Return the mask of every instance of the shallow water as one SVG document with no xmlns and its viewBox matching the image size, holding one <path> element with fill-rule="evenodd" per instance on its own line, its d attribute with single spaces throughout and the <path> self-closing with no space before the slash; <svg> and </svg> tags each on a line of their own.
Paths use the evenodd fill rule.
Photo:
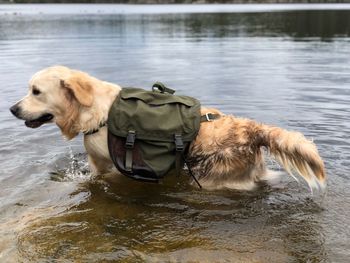
<svg viewBox="0 0 350 263">
<path fill-rule="evenodd" d="M 163 12 L 156 14 L 132 14 L 132 7 L 125 13 L 85 15 L 81 12 L 65 15 L 56 10 L 72 12 L 71 6 L 63 5 L 37 8 L 32 6 L 0 6 L 0 73 L 1 85 L 0 108 L 0 237 L 0 262 L 60 262 L 78 260 L 85 262 L 145 262 L 188 262 L 348 262 L 350 255 L 350 219 L 349 168 L 350 146 L 349 142 L 350 64 L 350 12 L 346 6 L 339 10 L 262 12 L 249 6 L 242 13 L 170 14 Z M 299 184 L 286 175 L 274 185 L 263 185 L 256 191 L 247 193 L 228 190 L 209 192 L 189 186 L 185 177 L 180 180 L 171 176 L 159 185 L 139 183 L 110 174 L 98 179 L 90 177 L 80 136 L 71 142 L 64 141 L 56 127 L 47 125 L 35 130 L 25 128 L 23 122 L 13 118 L 8 111 L 9 106 L 26 94 L 27 82 L 31 75 L 41 68 L 55 64 L 62 64 L 88 72 L 96 77 L 123 85 L 149 88 L 153 82 L 159 80 L 176 89 L 178 93 L 196 96 L 206 105 L 220 108 L 224 112 L 299 131 L 315 141 L 325 162 L 329 179 L 326 195 L 311 194 L 304 182 Z M 268 161 L 271 169 L 278 169 L 274 162 Z M 85 6 L 78 6 L 76 10 L 84 10 Z M 104 10 L 106 6 L 95 6 Z"/>
</svg>

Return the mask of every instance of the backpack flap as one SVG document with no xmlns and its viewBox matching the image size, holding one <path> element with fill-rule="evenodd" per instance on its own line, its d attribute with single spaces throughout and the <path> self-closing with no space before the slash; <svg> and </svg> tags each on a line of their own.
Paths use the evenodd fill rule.
<svg viewBox="0 0 350 263">
<path fill-rule="evenodd" d="M 143 154 L 141 151 L 142 146 L 138 141 L 131 150 L 125 147 L 126 143 L 126 138 L 114 135 L 110 132 L 108 132 L 108 146 L 111 158 L 117 169 L 123 174 L 134 179 L 139 180 L 150 182 L 156 182 L 159 180 L 159 176 L 154 170 L 159 171 L 163 170 L 158 167 L 157 166 L 155 170 L 146 163 L 143 158 Z M 131 168 L 127 167 L 127 151 L 132 151 L 131 160 Z"/>
<path fill-rule="evenodd" d="M 198 133 L 200 122 L 200 105 L 199 101 L 193 98 L 185 96 L 177 96 L 163 93 L 147 91 L 140 89 L 124 88 L 112 106 L 108 118 L 108 128 L 114 135 L 126 137 L 129 131 L 134 129 L 137 133 L 137 138 L 143 140 L 151 140 L 173 142 L 175 133 L 182 134 L 184 141 L 192 141 Z"/>
</svg>

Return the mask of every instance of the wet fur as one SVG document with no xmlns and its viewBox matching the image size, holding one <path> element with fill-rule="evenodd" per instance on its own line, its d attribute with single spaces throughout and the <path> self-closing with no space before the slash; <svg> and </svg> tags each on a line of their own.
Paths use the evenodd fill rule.
<svg viewBox="0 0 350 263">
<path fill-rule="evenodd" d="M 223 116 L 222 118 L 213 122 L 202 123 L 199 133 L 195 141 L 190 146 L 188 157 L 190 167 L 200 179 L 201 184 L 208 188 L 231 188 L 250 189 L 254 188 L 255 183 L 265 178 L 268 174 L 264 161 L 263 146 L 293 177 L 293 172 L 297 173 L 305 179 L 312 188 L 323 187 L 325 180 L 325 174 L 323 162 L 319 155 L 315 144 L 308 140 L 300 133 L 287 131 L 283 129 L 258 123 L 252 120 L 233 117 L 235 116 Z M 202 109 L 202 114 L 209 112 L 221 113 L 214 109 Z"/>
<path fill-rule="evenodd" d="M 187 159 L 192 170 L 199 179 L 202 186 L 209 189 L 227 188 L 244 189 L 249 190 L 254 188 L 256 182 L 264 179 L 268 173 L 266 168 L 262 151 L 263 146 L 292 176 L 296 172 L 306 180 L 311 187 L 325 186 L 325 175 L 324 164 L 318 153 L 315 145 L 300 133 L 287 131 L 280 128 L 257 123 L 252 120 L 226 116 L 215 109 L 202 108 L 202 113 L 218 113 L 223 116 L 215 121 L 202 123 L 198 135 L 189 148 Z M 35 74 L 30 82 L 28 95 L 16 104 L 22 110 L 18 117 L 25 120 L 35 118 L 41 114 L 50 113 L 55 116 L 53 121 L 60 127 L 63 135 L 69 139 L 74 138 L 78 133 L 93 130 L 107 120 L 109 109 L 121 88 L 117 85 L 97 79 L 85 73 L 60 66 L 55 66 L 41 71 Z M 84 143 L 92 172 L 96 174 L 104 173 L 115 169 L 108 152 L 107 143 L 107 128 L 103 127 L 98 133 L 84 136 Z M 45 98 L 33 98 L 31 92 L 34 86 L 43 91 Z"/>
</svg>

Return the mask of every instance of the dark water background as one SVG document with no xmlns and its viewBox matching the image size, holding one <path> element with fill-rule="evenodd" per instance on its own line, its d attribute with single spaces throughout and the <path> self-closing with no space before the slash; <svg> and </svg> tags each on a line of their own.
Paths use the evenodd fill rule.
<svg viewBox="0 0 350 263">
<path fill-rule="evenodd" d="M 36 12 L 35 6 L 16 6 L 21 10 L 13 11 L 13 6 L 0 6 L 0 200 L 0 262 L 69 262 L 76 260 L 83 262 L 334 262 L 349 262 L 350 254 L 349 134 L 350 72 L 350 10 L 319 11 L 257 12 L 247 6 L 247 13 L 167 14 L 94 14 L 59 14 L 49 5 Z M 206 105 L 216 107 L 225 112 L 299 131 L 315 141 L 326 164 L 329 179 L 326 195 L 311 194 L 305 184 L 299 184 L 286 176 L 273 186 L 262 186 L 256 191 L 248 193 L 227 190 L 210 192 L 189 187 L 184 177 L 179 181 L 171 176 L 160 185 L 143 184 L 110 175 L 100 178 L 90 178 L 81 137 L 66 143 L 55 126 L 47 125 L 35 130 L 26 128 L 22 122 L 13 118 L 8 110 L 11 104 L 26 94 L 27 82 L 31 75 L 45 66 L 62 64 L 88 72 L 96 77 L 123 85 L 131 85 L 148 88 L 154 81 L 161 80 L 181 93 L 197 97 Z M 70 5 L 62 5 L 60 10 L 72 11 Z M 279 168 L 270 160 L 269 165 L 274 169 Z"/>
</svg>

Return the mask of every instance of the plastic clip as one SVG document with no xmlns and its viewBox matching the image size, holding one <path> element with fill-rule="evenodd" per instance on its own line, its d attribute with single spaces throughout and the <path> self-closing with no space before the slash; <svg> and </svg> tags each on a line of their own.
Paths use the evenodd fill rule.
<svg viewBox="0 0 350 263">
<path fill-rule="evenodd" d="M 134 147 L 135 139 L 136 135 L 135 131 L 131 131 L 133 130 L 129 131 L 128 132 L 126 140 L 125 147 L 125 148 L 129 148 L 130 149 Z"/>
<path fill-rule="evenodd" d="M 175 134 L 175 141 L 176 151 L 181 152 L 184 150 L 184 146 L 182 138 L 182 135 L 178 134 Z"/>
</svg>

